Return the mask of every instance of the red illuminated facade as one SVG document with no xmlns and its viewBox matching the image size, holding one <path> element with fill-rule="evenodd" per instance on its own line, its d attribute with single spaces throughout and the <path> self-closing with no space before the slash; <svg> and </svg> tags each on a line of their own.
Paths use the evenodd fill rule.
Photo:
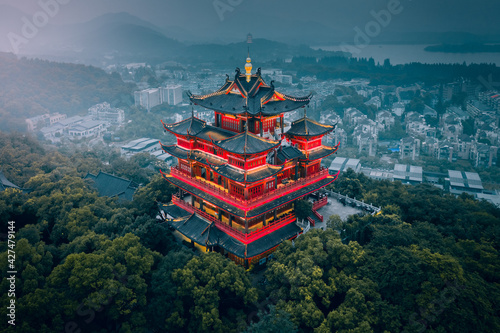
<svg viewBox="0 0 500 333">
<path fill-rule="evenodd" d="M 185 240 L 205 251 L 218 251 L 246 267 L 266 257 L 283 241 L 295 238 L 303 231 L 297 223 L 294 211 L 294 202 L 332 183 L 336 178 L 321 166 L 321 159 L 337 151 L 338 146 L 328 147 L 322 144 L 323 136 L 334 130 L 334 126 L 324 125 L 304 117 L 292 123 L 285 133 L 284 113 L 304 107 L 310 102 L 310 96 L 299 98 L 277 92 L 272 83 L 268 85 L 262 80 L 259 68 L 255 74 L 251 74 L 251 63 L 248 57 L 244 75 L 238 68 L 233 81 L 227 78 L 223 86 L 215 92 L 207 95 L 189 95 L 191 103 L 214 111 L 216 117 L 211 125 L 193 116 L 176 124 L 163 124 L 165 130 L 176 136 L 177 145 L 162 145 L 163 150 L 178 159 L 178 165 L 162 173 L 165 179 L 179 189 L 179 193 L 173 197 L 172 204 L 163 207 L 168 222 Z"/>
</svg>

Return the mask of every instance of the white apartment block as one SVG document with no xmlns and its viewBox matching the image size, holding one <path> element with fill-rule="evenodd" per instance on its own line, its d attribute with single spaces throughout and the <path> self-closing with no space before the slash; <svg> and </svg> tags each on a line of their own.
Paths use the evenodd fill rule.
<svg viewBox="0 0 500 333">
<path fill-rule="evenodd" d="M 183 99 L 182 92 L 182 86 L 180 85 L 167 85 L 166 87 L 162 88 L 160 88 L 161 92 L 162 99 L 162 103 L 167 103 L 170 105 L 176 105 L 181 103 Z"/>
<path fill-rule="evenodd" d="M 148 110 L 149 111 L 154 107 L 160 104 L 161 104 L 161 99 L 160 88 L 149 88 L 151 89 L 147 89 L 140 91 L 138 91 L 134 92 L 135 105 L 137 106 L 141 106 Z"/>
<path fill-rule="evenodd" d="M 149 111 L 154 107 L 161 104 L 166 103 L 170 105 L 176 105 L 182 102 L 182 85 L 168 85 L 167 87 L 153 88 L 143 90 L 134 92 L 135 105 L 144 107 Z"/>
</svg>

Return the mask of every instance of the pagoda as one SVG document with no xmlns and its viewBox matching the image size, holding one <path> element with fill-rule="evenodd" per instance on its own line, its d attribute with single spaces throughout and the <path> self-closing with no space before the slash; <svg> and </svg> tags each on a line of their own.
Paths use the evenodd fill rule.
<svg viewBox="0 0 500 333">
<path fill-rule="evenodd" d="M 195 117 L 194 111 L 190 118 L 174 124 L 163 124 L 165 130 L 176 136 L 177 145 L 161 145 L 163 150 L 178 159 L 178 165 L 167 171 L 161 171 L 164 178 L 180 190 L 172 198 L 172 203 L 161 206 L 164 218 L 180 237 L 203 251 L 216 251 L 247 267 L 268 257 L 282 241 L 293 239 L 303 232 L 304 225 L 299 224 L 294 213 L 294 203 L 330 184 L 336 179 L 337 175 L 330 175 L 327 169 L 321 167 L 321 160 L 337 150 L 339 146 L 329 147 L 322 144 L 323 136 L 333 131 L 334 126 L 319 123 L 304 116 L 291 124 L 285 133 L 284 114 L 307 106 L 312 96 L 294 97 L 278 92 L 272 82 L 268 85 L 262 80 L 260 67 L 253 75 L 251 60 L 248 56 L 243 74 L 237 67 L 233 81 L 228 76 L 220 89 L 207 95 L 188 94 L 192 103 L 214 111 L 215 118 L 212 124 Z"/>
</svg>

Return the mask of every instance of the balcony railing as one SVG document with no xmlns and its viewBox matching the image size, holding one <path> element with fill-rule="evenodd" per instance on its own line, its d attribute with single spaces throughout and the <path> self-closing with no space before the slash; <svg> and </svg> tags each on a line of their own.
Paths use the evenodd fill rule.
<svg viewBox="0 0 500 333">
<path fill-rule="evenodd" d="M 312 209 L 315 210 L 316 210 L 328 204 L 327 196 L 326 195 L 319 199 L 319 200 L 314 202 L 313 205 Z"/>
<path fill-rule="evenodd" d="M 322 222 L 324 221 L 324 219 L 323 215 L 322 215 L 315 210 L 313 210 L 313 214 Z"/>
<path fill-rule="evenodd" d="M 296 190 L 304 185 L 313 181 L 325 178 L 329 175 L 328 169 L 322 168 L 316 173 L 307 177 L 298 179 L 287 184 L 280 184 L 277 189 L 271 191 L 254 198 L 247 200 L 233 196 L 227 190 L 223 190 L 219 187 L 211 184 L 207 181 L 191 176 L 182 171 L 177 167 L 172 167 L 170 170 L 171 175 L 192 185 L 208 193 L 212 193 L 219 197 L 230 204 L 238 203 L 245 208 L 252 208 L 279 197 L 283 196 Z"/>
<path fill-rule="evenodd" d="M 195 207 L 174 195 L 172 198 L 173 203 L 191 213 L 195 213 L 214 223 L 216 227 L 237 239 L 245 244 L 247 244 L 264 236 L 279 228 L 295 221 L 295 214 L 289 213 L 268 225 L 249 233 L 245 233 L 237 230 L 219 220 L 215 217 Z"/>
</svg>

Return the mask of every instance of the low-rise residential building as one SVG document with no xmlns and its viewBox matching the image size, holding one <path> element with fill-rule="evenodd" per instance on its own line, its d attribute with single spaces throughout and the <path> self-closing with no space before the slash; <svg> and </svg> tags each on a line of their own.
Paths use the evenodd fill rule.
<svg viewBox="0 0 500 333">
<path fill-rule="evenodd" d="M 456 146 L 456 154 L 458 159 L 467 160 L 469 160 L 475 144 L 475 142 L 472 137 L 471 137 L 464 134 L 460 136 Z"/>
<path fill-rule="evenodd" d="M 441 118 L 440 124 L 442 131 L 442 136 L 449 140 L 457 141 L 459 136 L 463 135 L 463 126 L 461 122 L 460 118 L 453 114 L 449 113 L 445 113 Z"/>
<path fill-rule="evenodd" d="M 355 108 L 349 108 L 344 111 L 344 123 L 354 126 L 358 124 L 358 122 L 362 120 L 367 118 L 367 116 L 362 113 L 362 112 Z"/>
<path fill-rule="evenodd" d="M 470 159 L 475 167 L 489 167 L 497 165 L 498 146 L 490 146 L 486 144 L 476 143 L 471 150 Z"/>
<path fill-rule="evenodd" d="M 25 120 L 25 121 L 27 125 L 27 130 L 30 131 L 40 130 L 42 128 L 46 127 L 51 126 L 54 124 L 67 118 L 66 114 L 55 113 L 51 114 L 47 113 L 45 114 L 29 118 Z"/>
<path fill-rule="evenodd" d="M 389 130 L 394 126 L 395 122 L 395 117 L 389 112 L 384 110 L 379 112 L 378 112 L 376 116 L 376 120 L 380 130 L 384 131 Z"/>
<path fill-rule="evenodd" d="M 124 123 L 125 119 L 124 110 L 116 108 L 112 108 L 109 103 L 105 102 L 104 103 L 93 105 L 88 111 L 93 120 L 98 120 L 107 122 L 114 125 L 120 125 Z"/>
<path fill-rule="evenodd" d="M 340 128 L 336 128 L 328 137 L 327 135 L 328 139 L 331 135 L 333 141 L 331 145 L 333 146 L 339 143 L 340 143 L 340 146 L 346 146 L 348 141 L 348 137 L 347 133 L 344 129 Z"/>
<path fill-rule="evenodd" d="M 69 126 L 68 133 L 70 137 L 78 138 L 95 136 L 99 134 L 105 127 L 103 121 L 92 120 L 88 120 L 79 123 L 75 125 Z"/>
<path fill-rule="evenodd" d="M 381 100 L 379 96 L 375 96 L 371 98 L 371 99 L 364 103 L 365 105 L 369 106 L 371 105 L 377 108 L 378 109 L 380 108 L 382 104 Z"/>
<path fill-rule="evenodd" d="M 377 141 L 377 136 L 373 134 L 362 132 L 355 136 L 354 137 L 354 141 L 357 146 L 358 146 L 358 150 L 359 154 L 364 152 L 368 154 L 368 156 L 375 156 L 377 152 L 377 146 L 378 148 Z"/>
<path fill-rule="evenodd" d="M 415 160 L 419 158 L 420 154 L 420 140 L 413 137 L 405 137 L 407 138 L 402 138 L 400 141 L 400 149 L 399 153 L 400 159 L 408 159 Z"/>
<path fill-rule="evenodd" d="M 402 116 L 405 111 L 405 104 L 400 102 L 396 102 L 398 103 L 394 103 L 392 107 L 392 113 L 393 113 L 397 116 Z"/>
<path fill-rule="evenodd" d="M 46 140 L 48 140 L 52 142 L 57 141 L 57 139 L 63 136 L 65 128 L 61 125 L 59 123 L 52 126 L 41 128 L 40 131 Z"/>
</svg>

